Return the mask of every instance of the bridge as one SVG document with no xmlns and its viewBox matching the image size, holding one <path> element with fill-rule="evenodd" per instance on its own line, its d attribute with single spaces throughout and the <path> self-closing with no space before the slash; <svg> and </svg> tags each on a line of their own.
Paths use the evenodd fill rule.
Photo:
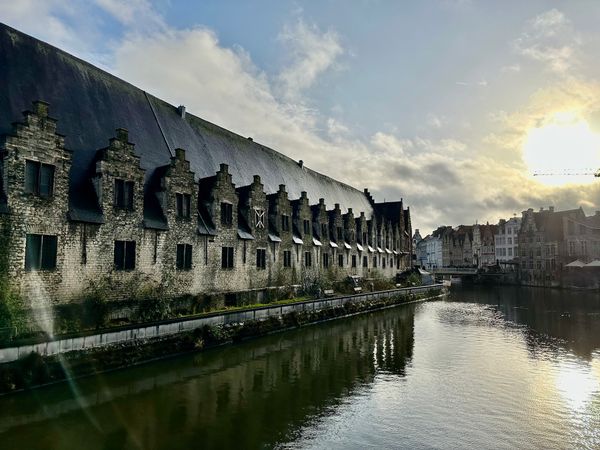
<svg viewBox="0 0 600 450">
<path fill-rule="evenodd" d="M 441 267 L 443 268 L 430 269 L 429 272 L 435 275 L 439 275 L 464 276 L 473 276 L 478 274 L 478 268 L 461 268 L 445 267 Z"/>
</svg>

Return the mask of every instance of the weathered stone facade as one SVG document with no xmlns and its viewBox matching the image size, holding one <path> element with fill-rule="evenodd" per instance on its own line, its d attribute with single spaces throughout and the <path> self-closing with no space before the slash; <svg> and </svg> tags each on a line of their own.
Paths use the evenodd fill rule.
<svg viewBox="0 0 600 450">
<path fill-rule="evenodd" d="M 95 194 L 97 214 L 86 217 L 74 213 L 71 204 L 71 152 L 64 147 L 64 137 L 56 133 L 57 120 L 49 116 L 49 105 L 38 101 L 2 142 L 1 172 L 3 181 L 0 219 L 10 227 L 9 278 L 26 298 L 44 297 L 55 303 L 78 301 L 87 287 L 101 279 L 109 280 L 110 296 L 115 300 L 131 298 L 141 287 L 162 285 L 172 295 L 212 293 L 234 293 L 302 283 L 324 277 L 337 281 L 349 275 L 391 277 L 410 264 L 410 222 L 401 202 L 377 204 L 370 198 L 374 213 L 369 219 L 362 210 L 357 218 L 350 207 L 343 213 L 340 203 L 328 211 L 324 198 L 312 206 L 305 191 L 299 198 L 290 201 L 285 185 L 281 184 L 277 192 L 266 194 L 259 175 L 254 176 L 252 184 L 236 188 L 229 166 L 223 163 L 216 175 L 196 180 L 183 149 L 177 149 L 169 164 L 156 168 L 149 178 L 140 163 L 145 154 L 139 154 L 126 129 L 117 129 L 108 146 L 98 151 L 86 175 Z M 50 185 L 26 173 L 26 164 L 37 170 L 44 165 L 53 176 Z M 34 256 L 41 261 L 40 266 L 26 267 L 26 253 L 31 242 L 39 246 Z M 28 239 L 30 235 L 50 236 L 56 243 L 56 249 Z M 27 183 L 43 183 L 42 192 L 26 192 Z"/>
</svg>

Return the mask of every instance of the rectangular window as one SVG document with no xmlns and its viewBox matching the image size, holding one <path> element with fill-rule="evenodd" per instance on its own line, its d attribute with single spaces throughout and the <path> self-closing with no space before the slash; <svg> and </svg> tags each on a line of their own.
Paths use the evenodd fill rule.
<svg viewBox="0 0 600 450">
<path fill-rule="evenodd" d="M 176 195 L 176 200 L 177 218 L 191 218 L 191 195 L 178 193 Z"/>
<path fill-rule="evenodd" d="M 377 257 L 373 257 L 373 268 L 376 268 L 377 266 Z"/>
<path fill-rule="evenodd" d="M 289 216 L 285 215 L 281 215 L 281 230 L 284 231 L 289 231 L 290 229 L 289 220 Z"/>
<path fill-rule="evenodd" d="M 234 254 L 233 247 L 222 247 L 222 268 L 225 269 L 230 269 L 234 267 L 234 262 L 233 258 Z"/>
<path fill-rule="evenodd" d="M 57 240 L 57 236 L 49 235 L 31 234 L 27 234 L 26 239 L 26 245 L 25 268 L 27 271 L 38 270 L 52 270 L 56 268 Z"/>
<path fill-rule="evenodd" d="M 135 270 L 136 252 L 136 241 L 115 241 L 114 246 L 114 260 L 115 270 L 121 271 L 126 270 Z"/>
<path fill-rule="evenodd" d="M 291 251 L 287 250 L 283 251 L 284 267 L 291 267 Z"/>
<path fill-rule="evenodd" d="M 385 268 L 386 266 L 386 258 L 382 258 L 382 268 Z"/>
<path fill-rule="evenodd" d="M 257 249 L 256 260 L 256 262 L 257 268 L 261 269 L 265 269 L 266 267 L 266 249 Z"/>
<path fill-rule="evenodd" d="M 328 268 L 329 266 L 329 255 L 328 253 L 324 253 L 323 256 L 323 266 L 324 268 Z"/>
<path fill-rule="evenodd" d="M 367 234 L 368 233 L 364 232 L 362 234 L 362 242 L 360 243 L 365 244 L 366 244 L 367 240 Z"/>
<path fill-rule="evenodd" d="M 338 266 L 340 267 L 344 267 L 344 258 L 343 254 L 339 254 L 338 257 Z"/>
<path fill-rule="evenodd" d="M 26 160 L 25 173 L 25 192 L 28 193 L 47 198 L 53 196 L 54 173 L 55 169 L 54 165 L 44 164 L 34 161 Z"/>
<path fill-rule="evenodd" d="M 337 239 L 338 241 L 342 241 L 343 239 L 343 228 L 341 227 L 337 227 Z"/>
<path fill-rule="evenodd" d="M 328 237 L 327 228 L 327 224 L 322 223 L 321 226 L 321 238 L 324 239 Z"/>
<path fill-rule="evenodd" d="M 363 268 L 368 268 L 368 258 L 369 257 L 365 256 L 363 258 L 363 265 L 362 263 Z"/>
<path fill-rule="evenodd" d="M 312 265 L 312 253 L 308 251 L 306 252 L 304 252 L 304 265 L 307 267 L 311 267 Z"/>
<path fill-rule="evenodd" d="M 114 198 L 114 205 L 115 207 L 129 210 L 133 210 L 134 182 L 122 180 L 123 179 L 115 179 Z"/>
<path fill-rule="evenodd" d="M 352 255 L 351 266 L 352 268 L 356 268 L 357 266 L 357 259 L 356 255 Z"/>
<path fill-rule="evenodd" d="M 221 204 L 221 224 L 227 226 L 232 225 L 233 221 L 233 215 L 232 204 L 223 202 Z"/>
<path fill-rule="evenodd" d="M 176 265 L 177 270 L 192 270 L 192 245 L 186 244 L 177 244 Z"/>
<path fill-rule="evenodd" d="M 310 222 L 309 220 L 305 220 L 303 221 L 304 235 L 310 235 Z"/>
</svg>

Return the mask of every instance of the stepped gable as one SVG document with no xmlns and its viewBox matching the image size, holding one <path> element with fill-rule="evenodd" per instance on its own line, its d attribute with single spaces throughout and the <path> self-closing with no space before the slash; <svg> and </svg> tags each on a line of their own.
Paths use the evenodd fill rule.
<svg viewBox="0 0 600 450">
<path fill-rule="evenodd" d="M 146 193 L 145 208 L 153 208 L 148 187 L 157 168 L 168 164 L 176 148 L 183 148 L 197 179 L 214 175 L 222 162 L 228 164 L 235 184 L 242 186 L 252 183 L 254 174 L 260 175 L 267 193 L 277 192 L 279 184 L 285 184 L 290 198 L 298 198 L 304 190 L 310 199 L 325 198 L 329 204 L 339 203 L 344 213 L 350 208 L 357 212 L 364 211 L 369 217 L 374 211 L 368 197 L 363 192 L 309 169 L 276 151 L 188 113 L 183 115 L 179 109 L 96 67 L 63 51 L 0 23 L 0 87 L 0 135 L 11 133 L 11 123 L 22 120 L 22 111 L 30 109 L 33 101 L 42 100 L 50 104 L 50 115 L 58 120 L 58 132 L 65 136 L 65 147 L 73 152 L 72 168 L 70 176 L 70 201 L 71 217 L 77 220 L 100 221 L 97 201 L 89 179 L 93 170 L 93 163 L 97 150 L 105 147 L 117 127 L 129 130 L 129 141 L 135 145 L 135 151 L 146 174 Z"/>
</svg>

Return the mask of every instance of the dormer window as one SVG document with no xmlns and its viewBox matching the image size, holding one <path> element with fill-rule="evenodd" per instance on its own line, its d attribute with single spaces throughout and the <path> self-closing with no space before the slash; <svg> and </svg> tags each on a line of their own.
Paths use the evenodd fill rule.
<svg viewBox="0 0 600 450">
<path fill-rule="evenodd" d="M 53 165 L 40 163 L 36 161 L 26 160 L 25 173 L 25 192 L 31 194 L 46 198 L 52 197 L 53 193 L 54 176 L 55 168 Z"/>
<path fill-rule="evenodd" d="M 230 203 L 222 202 L 221 205 L 221 224 L 224 225 L 228 225 L 226 226 L 232 225 L 233 221 L 233 215 L 232 204 Z"/>
<path fill-rule="evenodd" d="M 176 193 L 176 201 L 177 217 L 186 219 L 190 218 L 191 214 L 191 195 L 187 194 Z"/>
<path fill-rule="evenodd" d="M 323 223 L 321 225 L 321 238 L 326 238 L 328 237 L 327 228 L 327 224 Z"/>
<path fill-rule="evenodd" d="M 134 183 L 135 182 L 130 181 L 126 181 L 121 179 L 115 179 L 114 200 L 114 206 L 117 208 L 129 210 L 133 210 Z"/>
<path fill-rule="evenodd" d="M 303 224 L 304 235 L 310 235 L 310 222 L 309 220 L 305 220 L 304 219 Z"/>
</svg>

